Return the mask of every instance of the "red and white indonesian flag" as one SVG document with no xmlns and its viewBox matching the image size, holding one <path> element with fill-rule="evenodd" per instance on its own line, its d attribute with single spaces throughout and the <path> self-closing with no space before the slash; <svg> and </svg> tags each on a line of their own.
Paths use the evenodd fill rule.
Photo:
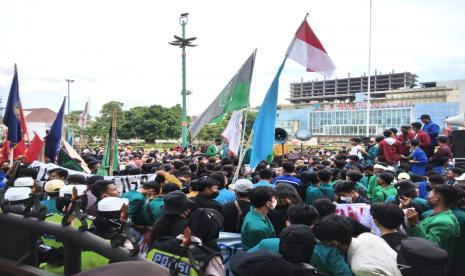
<svg viewBox="0 0 465 276">
<path fill-rule="evenodd" d="M 297 31 L 294 39 L 290 45 L 287 52 L 287 56 L 302 65 L 306 67 L 308 72 L 318 72 L 329 78 L 335 70 L 335 66 L 320 41 L 310 27 L 306 20 L 304 20 Z"/>
<path fill-rule="evenodd" d="M 89 115 L 88 101 L 87 103 L 86 101 L 85 107 L 83 111 L 80 116 L 78 125 L 80 126 L 78 127 L 84 128 L 87 124 L 88 119 Z"/>
<path fill-rule="evenodd" d="M 227 126 L 221 135 L 227 140 L 228 144 L 228 149 L 229 153 L 231 153 L 235 156 L 237 156 L 239 150 L 241 137 L 242 123 L 242 115 L 241 111 L 234 111 L 231 116 L 231 117 Z"/>
</svg>

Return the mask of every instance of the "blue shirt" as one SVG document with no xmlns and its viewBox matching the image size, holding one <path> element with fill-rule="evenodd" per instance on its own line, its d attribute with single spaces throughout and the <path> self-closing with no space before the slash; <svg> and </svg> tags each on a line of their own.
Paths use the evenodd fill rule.
<svg viewBox="0 0 465 276">
<path fill-rule="evenodd" d="M 417 147 L 411 154 L 410 156 L 414 161 L 418 161 L 420 163 L 415 163 L 411 164 L 410 173 L 421 176 L 425 174 L 425 169 L 427 162 L 428 164 L 428 159 L 426 154 L 421 148 Z"/>
<path fill-rule="evenodd" d="M 417 182 L 415 183 L 417 186 L 419 190 L 419 197 L 423 199 L 427 199 L 428 194 L 427 189 L 428 183 L 427 181 L 423 181 L 421 182 Z"/>
<path fill-rule="evenodd" d="M 284 183 L 289 184 L 295 187 L 297 189 L 300 184 L 300 180 L 292 175 L 287 174 L 275 178 L 272 183 L 272 184 L 277 185 L 281 183 Z"/>
<path fill-rule="evenodd" d="M 337 276 L 342 275 L 353 276 L 352 272 L 349 266 L 345 260 L 343 256 L 336 248 L 329 246 L 324 245 L 318 242 L 315 245 L 314 251 L 310 261 L 310 264 L 316 268 L 320 272 L 324 273 L 328 275 L 332 275 Z M 279 254 L 279 238 L 270 238 L 261 240 L 256 246 L 248 250 L 249 253 L 254 252 L 258 250 L 266 250 L 270 252 Z"/>
<path fill-rule="evenodd" d="M 431 140 L 431 144 L 432 146 L 436 146 L 436 139 L 438 136 L 440 129 L 440 127 L 436 124 L 431 121 L 428 123 L 424 124 L 423 128 L 421 129 L 425 132 L 430 136 Z"/>
<path fill-rule="evenodd" d="M 268 182 L 270 181 L 264 180 L 260 180 L 258 183 L 254 184 L 253 183 L 253 188 L 261 187 L 263 186 L 272 188 L 276 188 L 274 187 L 276 186 L 270 183 Z"/>
<path fill-rule="evenodd" d="M 41 201 L 40 204 L 46 207 L 47 209 L 47 214 L 61 214 L 56 207 L 56 199 L 54 198 L 49 198 L 51 199 Z"/>
<path fill-rule="evenodd" d="M 224 205 L 229 202 L 234 202 L 236 199 L 235 193 L 232 191 L 225 188 L 219 190 L 219 194 L 218 195 L 214 200 L 218 202 L 223 205 Z"/>
</svg>

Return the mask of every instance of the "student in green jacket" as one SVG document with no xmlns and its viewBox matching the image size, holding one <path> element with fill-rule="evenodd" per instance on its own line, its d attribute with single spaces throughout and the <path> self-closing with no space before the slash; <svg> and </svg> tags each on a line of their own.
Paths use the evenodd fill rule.
<svg viewBox="0 0 465 276">
<path fill-rule="evenodd" d="M 384 172 L 384 170 L 388 168 L 379 164 L 375 164 L 372 168 L 368 165 L 366 169 L 364 169 L 364 172 L 366 176 L 370 176 L 371 175 L 368 180 L 367 187 L 367 196 L 369 200 L 373 199 L 375 195 L 375 189 L 378 185 L 378 175 Z"/>
<path fill-rule="evenodd" d="M 220 138 L 216 138 L 214 144 L 208 146 L 206 153 L 205 152 L 206 157 L 214 157 L 220 154 L 220 150 L 221 140 Z"/>
<path fill-rule="evenodd" d="M 421 237 L 429 240 L 446 250 L 449 255 L 448 259 L 449 265 L 454 257 L 454 249 L 456 241 L 460 234 L 460 226 L 456 217 L 451 210 L 458 198 L 456 187 L 441 184 L 435 186 L 428 196 L 428 201 L 433 208 L 433 214 L 420 222 L 419 219 L 419 214 L 412 208 L 406 209 L 406 215 L 408 222 L 410 234 L 413 236 Z"/>
<path fill-rule="evenodd" d="M 327 198 L 332 201 L 336 200 L 335 199 L 335 196 L 334 191 L 332 185 L 329 184 L 331 180 L 332 174 L 330 171 L 326 170 L 322 170 L 318 172 L 318 178 L 320 182 L 319 183 L 315 183 L 308 187 L 306 191 L 306 203 L 308 204 L 312 204 L 316 199 L 321 198 Z"/>
<path fill-rule="evenodd" d="M 374 195 L 371 201 L 373 203 L 383 203 L 390 197 L 388 196 L 396 195 L 397 191 L 395 187 L 391 184 L 395 178 L 394 177 L 391 173 L 383 173 L 378 176 L 378 186 L 375 187 L 374 191 Z"/>
<path fill-rule="evenodd" d="M 155 192 L 158 185 L 158 190 L 160 190 L 159 184 L 154 181 L 149 181 L 151 182 L 142 183 L 142 185 L 139 189 L 126 192 L 120 197 L 129 199 L 128 214 L 134 224 L 142 226 L 149 226 L 153 225 L 153 221 L 151 220 L 146 208 L 145 207 L 147 201 L 155 196 Z"/>
<path fill-rule="evenodd" d="M 274 195 L 274 190 L 269 187 L 258 187 L 249 192 L 249 197 L 252 207 L 245 217 L 243 223 L 241 230 L 241 239 L 244 250 L 248 250 L 258 244 L 261 240 L 276 237 L 274 226 L 272 224 L 267 215 L 269 211 L 275 209 L 277 204 L 277 200 Z"/>
<path fill-rule="evenodd" d="M 318 240 L 314 248 L 313 254 L 309 262 L 313 266 L 320 272 L 330 276 L 334 276 L 345 275 L 349 276 L 353 275 L 350 268 L 339 250 L 335 248 L 321 243 Z M 288 218 L 287 225 L 305 225 L 311 227 L 315 224 L 318 219 L 318 212 L 313 206 L 302 203 L 289 206 L 287 212 Z M 263 249 L 275 253 L 279 253 L 280 238 L 269 238 L 261 241 L 254 247 L 248 250 L 248 253 Z"/>
</svg>

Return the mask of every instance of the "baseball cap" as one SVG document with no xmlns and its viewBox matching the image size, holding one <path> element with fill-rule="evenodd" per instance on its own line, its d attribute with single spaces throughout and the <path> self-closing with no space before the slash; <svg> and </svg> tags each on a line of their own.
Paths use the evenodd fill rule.
<svg viewBox="0 0 465 276">
<path fill-rule="evenodd" d="M 247 276 L 257 276 L 261 275 L 272 276 L 277 276 L 288 275 L 292 274 L 292 265 L 281 257 L 279 254 L 272 253 L 265 250 L 259 250 L 252 253 L 243 252 L 239 252 L 232 256 L 229 263 L 229 266 L 234 275 Z"/>
<path fill-rule="evenodd" d="M 65 184 L 63 180 L 55 179 L 53 180 L 47 181 L 44 186 L 44 191 L 48 193 L 57 193 L 61 188 L 65 186 Z"/>
<path fill-rule="evenodd" d="M 240 193 L 247 193 L 248 191 L 253 189 L 253 185 L 251 181 L 247 179 L 239 179 L 234 183 L 232 184 L 228 187 L 232 190 L 234 190 Z"/>
<path fill-rule="evenodd" d="M 34 179 L 30 177 L 18 177 L 14 182 L 14 187 L 32 187 L 34 184 Z"/>
<path fill-rule="evenodd" d="M 411 178 L 409 174 L 405 172 L 401 172 L 403 173 L 399 173 L 398 178 L 397 176 L 398 180 L 405 180 L 403 179 L 407 180 L 410 180 Z"/>
</svg>

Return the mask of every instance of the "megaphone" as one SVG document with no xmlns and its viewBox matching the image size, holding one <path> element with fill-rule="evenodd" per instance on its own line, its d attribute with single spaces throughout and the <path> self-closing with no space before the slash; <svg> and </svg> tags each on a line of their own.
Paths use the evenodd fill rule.
<svg viewBox="0 0 465 276">
<path fill-rule="evenodd" d="M 465 113 L 461 113 L 457 115 L 446 119 L 445 122 L 450 124 L 453 125 L 465 127 Z"/>
<path fill-rule="evenodd" d="M 281 128 L 275 128 L 275 134 L 274 136 L 275 144 L 282 144 L 286 143 L 288 139 L 288 135 L 286 131 L 287 130 L 285 130 Z"/>
</svg>

